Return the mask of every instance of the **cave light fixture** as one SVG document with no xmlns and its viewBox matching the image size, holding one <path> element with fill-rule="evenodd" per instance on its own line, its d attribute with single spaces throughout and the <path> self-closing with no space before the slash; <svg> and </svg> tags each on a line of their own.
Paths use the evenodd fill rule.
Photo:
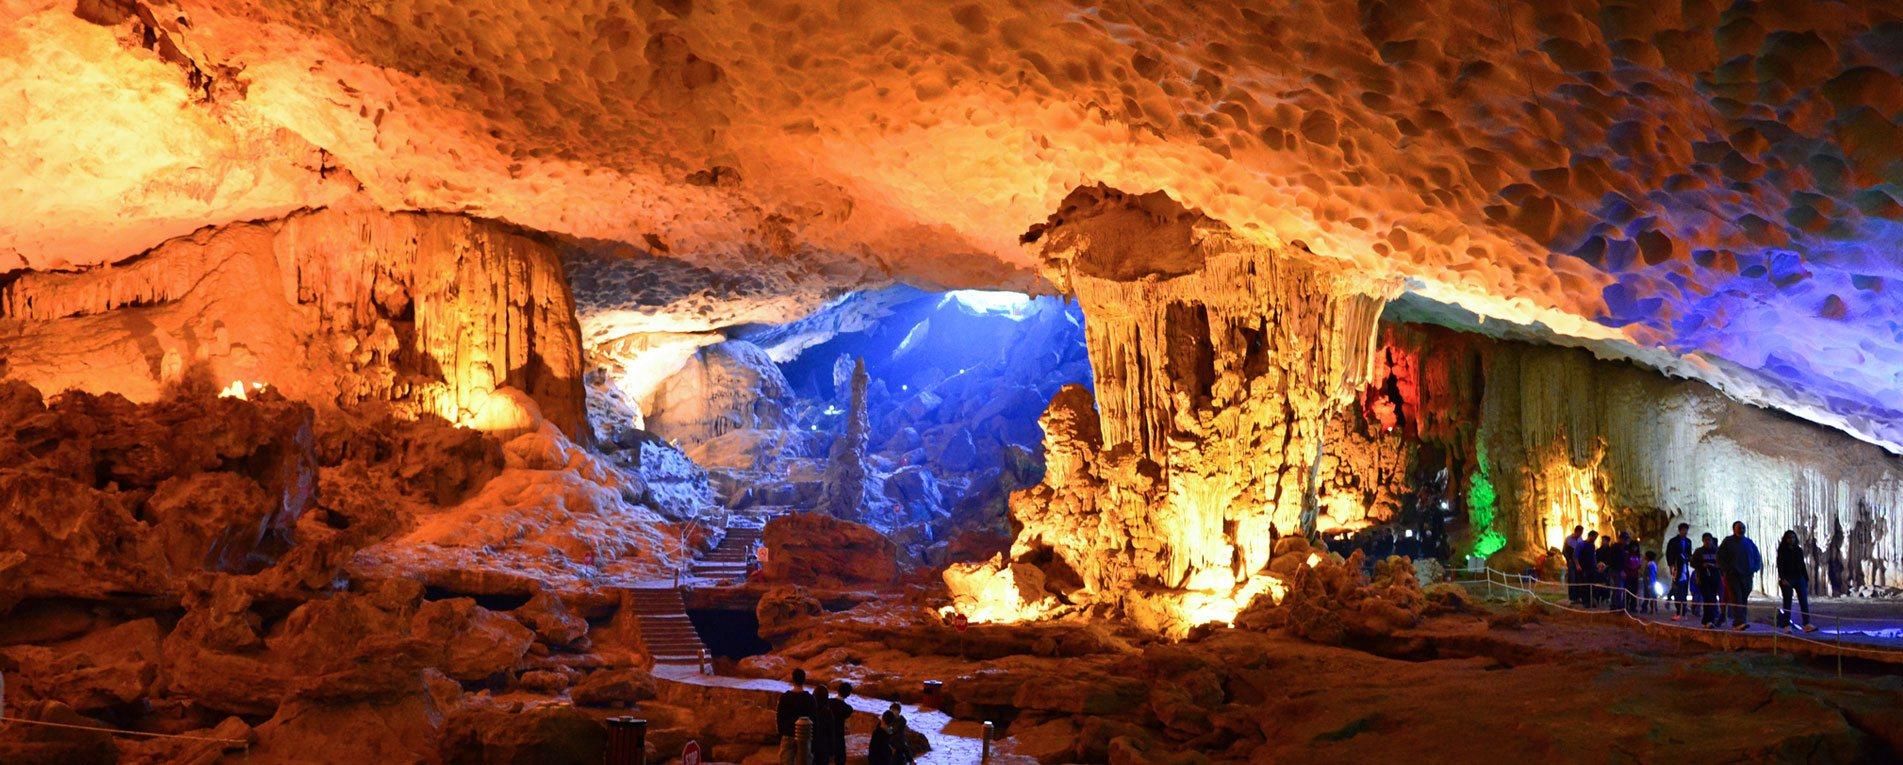
<svg viewBox="0 0 1903 765">
<path fill-rule="evenodd" d="M 219 391 L 218 396 L 222 398 L 235 398 L 241 400 L 247 400 L 250 392 L 261 392 L 267 387 L 265 383 L 257 381 L 248 382 L 240 380 L 234 380 L 228 385 Z"/>
</svg>

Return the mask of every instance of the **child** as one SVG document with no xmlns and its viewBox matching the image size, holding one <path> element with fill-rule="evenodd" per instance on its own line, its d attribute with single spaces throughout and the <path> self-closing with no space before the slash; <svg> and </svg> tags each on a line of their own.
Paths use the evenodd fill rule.
<svg viewBox="0 0 1903 765">
<path fill-rule="evenodd" d="M 1656 613 L 1658 609 L 1658 598 L 1659 594 L 1657 552 L 1649 550 L 1644 553 L 1645 565 L 1645 588 L 1642 603 L 1642 613 Z"/>
</svg>

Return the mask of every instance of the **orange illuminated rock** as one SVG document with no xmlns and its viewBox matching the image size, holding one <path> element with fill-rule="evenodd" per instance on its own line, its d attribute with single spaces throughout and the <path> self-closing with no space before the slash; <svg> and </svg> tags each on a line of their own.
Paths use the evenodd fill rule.
<svg viewBox="0 0 1903 765">
<path fill-rule="evenodd" d="M 1370 378 L 1374 335 L 1382 307 L 1398 286 L 1252 243 L 1160 194 L 1135 196 L 1099 188 L 1077 190 L 1050 221 L 1026 236 L 1043 242 L 1052 282 L 1075 292 L 1084 309 L 1099 410 L 1091 417 L 1088 394 L 1074 387 L 1059 393 L 1043 419 L 1049 468 L 1042 484 L 1012 496 L 1012 518 L 1021 527 L 1012 550 L 1013 560 L 1059 564 L 1074 583 L 1057 585 L 1072 602 L 1114 604 L 1145 625 L 1178 635 L 1205 621 L 1224 621 L 1273 584 L 1263 576 L 1275 535 L 1314 527 L 1315 472 L 1325 423 Z"/>
</svg>

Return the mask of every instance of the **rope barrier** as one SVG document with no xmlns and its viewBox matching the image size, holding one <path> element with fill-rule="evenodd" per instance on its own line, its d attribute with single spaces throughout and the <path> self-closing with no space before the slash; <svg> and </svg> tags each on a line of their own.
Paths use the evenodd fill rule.
<svg viewBox="0 0 1903 765">
<path fill-rule="evenodd" d="M 231 739 L 116 729 L 0 716 L 0 722 L 5 722 L 65 729 L 100 732 L 116 735 L 126 735 L 165 739 L 172 739 L 216 743 L 245 747 L 248 753 L 250 741 L 242 739 Z"/>
<path fill-rule="evenodd" d="M 1514 584 L 1512 580 L 1560 588 L 1583 587 L 1613 590 L 1624 593 L 1624 589 L 1596 583 L 1567 584 L 1499 571 L 1489 567 L 1484 570 L 1484 581 L 1490 590 L 1496 585 L 1506 590 L 1525 593 L 1543 605 L 1574 613 L 1593 615 L 1619 615 L 1640 626 L 1653 626 L 1703 635 L 1737 634 L 1742 636 L 1766 634 L 1727 629 L 1706 628 L 1645 619 L 1623 609 L 1602 610 L 1594 608 L 1583 609 L 1549 600 L 1535 589 Z M 1903 650 L 1864 645 L 1844 646 L 1842 630 L 1825 631 L 1836 639 L 1828 642 L 1809 637 L 1804 633 L 1785 634 L 1780 627 L 1769 632 L 1775 654 L 1779 638 L 1791 640 L 1836 651 L 1838 676 L 1842 676 L 1842 658 L 1846 651 L 1856 656 L 1891 658 L 1903 656 Z M 1700 611 L 1708 605 L 1716 607 L 1726 616 L 1733 607 L 1744 608 L 1748 617 L 1752 610 L 1767 607 L 1695 601 L 1686 601 L 1687 611 Z M 1821 615 L 1825 619 L 1872 621 L 1885 621 L 1877 619 Z M 1454 581 L 1459 584 L 1476 584 L 1483 580 Z M 1784 610 L 1779 606 L 1768 606 L 1776 613 Z M 1679 601 L 1661 601 L 1676 605 Z"/>
</svg>

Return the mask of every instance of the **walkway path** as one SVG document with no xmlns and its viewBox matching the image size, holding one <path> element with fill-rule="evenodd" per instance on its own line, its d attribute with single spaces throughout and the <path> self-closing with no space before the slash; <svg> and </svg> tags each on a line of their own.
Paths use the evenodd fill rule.
<svg viewBox="0 0 1903 765">
<path fill-rule="evenodd" d="M 916 760 L 922 765 L 974 765 L 980 762 L 982 747 L 982 723 L 955 720 L 943 712 L 902 704 L 902 712 L 910 728 L 926 736 L 933 748 Z M 652 674 L 657 680 L 718 688 L 757 692 L 763 707 L 770 707 L 776 703 L 778 694 L 790 688 L 790 684 L 780 681 L 701 674 L 693 666 L 657 665 Z M 860 713 L 879 715 L 887 709 L 889 701 L 854 695 L 847 700 Z M 1018 757 L 1001 754 L 1002 745 L 994 743 L 992 763 L 1027 762 Z"/>
<path fill-rule="evenodd" d="M 730 520 L 724 537 L 716 547 L 693 563 L 691 570 L 694 577 L 721 580 L 744 579 L 748 573 L 747 563 L 754 546 L 762 539 L 763 525 L 755 525 L 754 519 L 744 516 L 733 516 Z"/>
</svg>

